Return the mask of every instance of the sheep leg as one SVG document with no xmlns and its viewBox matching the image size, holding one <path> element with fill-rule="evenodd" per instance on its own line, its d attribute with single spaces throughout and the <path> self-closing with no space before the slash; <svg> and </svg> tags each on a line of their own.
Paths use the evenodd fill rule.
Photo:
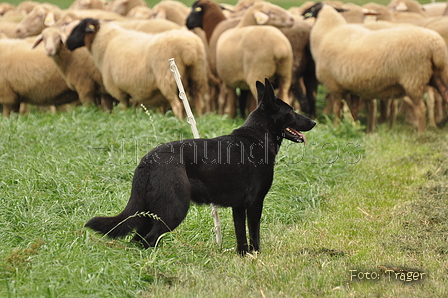
<svg viewBox="0 0 448 298">
<path fill-rule="evenodd" d="M 225 83 L 221 82 L 221 83 L 219 86 L 218 105 L 218 112 L 221 116 L 222 115 L 226 112 L 227 96 L 228 91 L 226 86 Z"/>
<path fill-rule="evenodd" d="M 257 106 L 257 101 L 254 96 L 250 91 L 247 96 L 247 109 L 248 113 L 251 113 Z"/>
<path fill-rule="evenodd" d="M 394 126 L 398 111 L 398 107 L 399 99 L 394 99 L 390 100 L 390 116 L 389 114 L 390 119 L 389 128 L 392 129 L 393 127 Z"/>
<path fill-rule="evenodd" d="M 366 103 L 368 113 L 367 122 L 367 133 L 370 133 L 374 131 L 376 126 L 377 112 L 377 103 L 375 99 L 371 99 L 373 100 L 367 100 L 367 105 Z"/>
<path fill-rule="evenodd" d="M 8 118 L 10 117 L 11 112 L 19 113 L 20 105 L 20 103 L 15 103 L 13 104 L 3 104 L 3 115 Z"/>
<path fill-rule="evenodd" d="M 241 118 L 245 118 L 246 116 L 246 109 L 249 93 L 252 93 L 248 90 L 244 90 L 242 89 L 241 88 L 240 93 L 238 100 L 240 113 Z"/>
<path fill-rule="evenodd" d="M 435 93 L 433 88 L 429 87 L 427 90 L 428 98 L 427 96 L 427 100 L 428 120 L 428 125 L 431 127 L 437 127 L 435 120 Z"/>
<path fill-rule="evenodd" d="M 184 108 L 181 102 L 177 98 L 173 98 L 175 99 L 169 101 L 171 108 L 172 109 L 174 114 L 178 119 L 182 120 L 184 117 Z"/>
<path fill-rule="evenodd" d="M 114 98 L 108 94 L 105 94 L 100 96 L 100 104 L 103 110 L 112 113 L 113 110 Z"/>
<path fill-rule="evenodd" d="M 234 89 L 227 88 L 227 93 L 225 109 L 225 113 L 229 115 L 230 117 L 234 118 L 236 115 L 236 100 L 237 98 L 236 93 Z"/>
<path fill-rule="evenodd" d="M 418 133 L 421 133 L 425 131 L 426 127 L 426 107 L 421 97 L 422 96 L 418 97 L 411 97 L 411 102 L 410 100 L 411 108 L 416 118 Z"/>
<path fill-rule="evenodd" d="M 358 119 L 358 114 L 359 108 L 361 104 L 361 99 L 359 96 L 355 95 L 350 95 L 346 100 L 349 105 L 350 111 L 354 121 L 357 121 Z"/>
<path fill-rule="evenodd" d="M 443 110 L 444 112 L 443 105 L 443 100 L 439 93 L 437 91 L 435 94 L 435 121 L 436 123 L 440 123 L 443 119 L 444 115 Z"/>
<path fill-rule="evenodd" d="M 404 96 L 403 99 L 402 112 L 405 113 L 406 117 L 406 121 L 410 123 L 412 125 L 416 127 L 418 126 L 417 117 L 417 115 L 415 115 L 415 111 L 413 108 L 413 103 L 411 99 L 407 96 Z"/>
<path fill-rule="evenodd" d="M 332 108 L 334 104 L 334 96 L 331 94 L 327 94 L 326 96 L 327 104 L 324 110 L 324 112 L 327 116 L 328 115 L 331 113 Z"/>
<path fill-rule="evenodd" d="M 340 96 L 337 96 L 333 95 L 333 104 L 334 122 L 334 126 L 337 127 L 339 126 L 341 109 L 343 104 L 342 99 Z"/>
<path fill-rule="evenodd" d="M 431 78 L 430 83 L 430 85 L 435 88 L 437 89 L 437 90 L 440 94 L 445 102 L 448 103 L 448 88 L 443 82 L 441 77 L 435 75 Z"/>
<path fill-rule="evenodd" d="M 380 103 L 380 116 L 378 120 L 378 123 L 382 123 L 386 122 L 389 117 L 391 113 L 390 108 L 393 101 L 393 99 L 387 99 L 385 100 L 381 100 Z"/>
</svg>

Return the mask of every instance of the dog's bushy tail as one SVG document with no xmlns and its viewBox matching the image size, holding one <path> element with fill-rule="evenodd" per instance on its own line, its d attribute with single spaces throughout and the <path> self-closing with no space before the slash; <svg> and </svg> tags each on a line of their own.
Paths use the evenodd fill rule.
<svg viewBox="0 0 448 298">
<path fill-rule="evenodd" d="M 129 210 L 129 204 L 121 213 L 116 216 L 110 217 L 95 217 L 89 220 L 84 226 L 106 235 L 111 238 L 118 238 L 123 237 L 127 235 L 140 226 L 140 222 L 137 210 Z"/>
<path fill-rule="evenodd" d="M 127 235 L 132 232 L 135 228 L 133 224 L 134 219 L 130 219 L 126 220 L 126 218 L 119 215 L 112 217 L 95 217 L 89 220 L 85 225 L 85 226 L 102 234 L 106 235 L 111 238 L 116 238 L 123 237 Z"/>
</svg>

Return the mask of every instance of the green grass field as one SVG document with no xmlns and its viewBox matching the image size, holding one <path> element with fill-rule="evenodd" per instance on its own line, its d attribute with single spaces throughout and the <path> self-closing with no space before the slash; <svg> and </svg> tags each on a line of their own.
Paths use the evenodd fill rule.
<svg viewBox="0 0 448 298">
<path fill-rule="evenodd" d="M 84 228 L 85 222 L 96 215 L 115 215 L 123 209 L 129 197 L 134 170 L 141 157 L 152 148 L 163 142 L 192 137 L 190 126 L 171 115 L 147 114 L 140 110 L 115 110 L 113 114 L 103 113 L 96 109 L 80 107 L 54 115 L 34 109 L 24 116 L 0 117 L 0 297 L 334 297 L 448 297 L 448 133 L 446 124 L 437 129 L 429 129 L 421 135 L 401 119 L 392 130 L 381 124 L 375 133 L 364 134 L 364 124 L 345 122 L 335 129 L 327 117 L 320 116 L 317 127 L 306 134 L 308 142 L 306 146 L 285 140 L 277 159 L 274 183 L 265 200 L 261 226 L 261 254 L 240 257 L 236 252 L 231 209 L 219 209 L 223 231 L 223 244 L 221 248 L 214 242 L 213 225 L 209 207 L 192 205 L 185 221 L 176 229 L 162 238 L 158 247 L 145 250 L 127 239 L 111 240 Z M 208 115 L 196 120 L 201 137 L 212 137 L 229 133 L 244 121 L 216 115 Z M 324 104 L 320 93 L 320 111 Z"/>
<path fill-rule="evenodd" d="M 191 137 L 189 125 L 170 115 L 146 114 L 139 110 L 116 111 L 111 116 L 92 108 L 77 108 L 66 113 L 51 114 L 34 111 L 24 116 L 0 119 L 0 191 L 1 195 L 0 224 L 0 260 L 0 297 L 310 297 L 314 296 L 357 297 L 442 297 L 448 295 L 447 277 L 448 195 L 448 135 L 446 127 L 428 131 L 419 137 L 409 125 L 401 123 L 391 131 L 381 125 L 375 134 L 365 135 L 362 126 L 344 122 L 338 129 L 323 121 L 307 134 L 308 145 L 285 142 L 278 156 L 274 184 L 265 201 L 261 232 L 262 254 L 241 258 L 237 254 L 230 209 L 220 209 L 224 237 L 222 248 L 215 244 L 209 207 L 192 205 L 186 220 L 173 232 L 163 237 L 158 248 L 144 250 L 127 239 L 112 241 L 82 227 L 94 215 L 115 215 L 124 207 L 129 196 L 134 169 L 140 157 L 157 144 L 176 139 Z M 228 133 L 243 122 L 210 114 L 197 120 L 201 137 L 211 137 Z M 398 268 L 421 274 L 418 281 L 400 281 L 401 273 Z M 379 276 L 380 280 L 356 280 L 359 272 Z"/>
</svg>

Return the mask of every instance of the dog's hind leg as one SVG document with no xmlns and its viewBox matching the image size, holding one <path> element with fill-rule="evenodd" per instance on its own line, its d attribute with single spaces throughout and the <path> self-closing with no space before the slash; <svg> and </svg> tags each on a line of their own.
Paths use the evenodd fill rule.
<svg viewBox="0 0 448 298">
<path fill-rule="evenodd" d="M 247 212 L 248 224 L 250 243 L 249 251 L 259 251 L 260 247 L 260 222 L 262 211 L 262 204 L 251 204 L 251 205 L 247 207 Z"/>
<path fill-rule="evenodd" d="M 238 252 L 242 255 L 246 254 L 248 251 L 248 247 L 246 233 L 245 221 L 246 217 L 246 211 L 244 206 L 240 206 L 242 207 L 232 207 L 235 230 L 236 237 L 237 243 L 237 248 Z"/>
<path fill-rule="evenodd" d="M 149 218 L 145 218 L 141 220 L 140 225 L 136 230 L 136 232 L 132 240 L 130 241 L 134 242 L 138 242 L 142 241 L 147 234 L 151 231 L 153 224 L 153 219 Z"/>
<path fill-rule="evenodd" d="M 159 238 L 162 234 L 169 232 L 175 229 L 185 218 L 187 214 L 189 207 L 190 202 L 188 197 L 187 199 L 184 195 L 176 200 L 171 201 L 169 205 L 164 206 L 161 210 L 153 212 L 160 218 L 156 219 L 152 219 L 150 231 L 144 236 L 142 243 L 145 248 L 152 247 L 156 245 Z M 142 232 L 144 231 L 142 228 Z"/>
</svg>

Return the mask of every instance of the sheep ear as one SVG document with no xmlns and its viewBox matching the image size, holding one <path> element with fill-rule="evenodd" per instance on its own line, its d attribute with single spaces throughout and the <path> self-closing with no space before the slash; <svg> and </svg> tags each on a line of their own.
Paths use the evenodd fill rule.
<svg viewBox="0 0 448 298">
<path fill-rule="evenodd" d="M 96 26 L 94 24 L 90 24 L 86 26 L 85 31 L 87 33 L 94 33 L 96 29 Z"/>
<path fill-rule="evenodd" d="M 55 21 L 55 18 L 53 13 L 51 12 L 49 12 L 46 17 L 44 23 L 44 25 L 48 27 L 54 25 Z"/>
<path fill-rule="evenodd" d="M 255 11 L 253 14 L 253 16 L 255 20 L 258 25 L 262 25 L 266 24 L 269 20 L 269 16 L 266 14 L 260 11 Z"/>
<path fill-rule="evenodd" d="M 65 33 L 61 32 L 60 33 L 60 37 L 61 41 L 65 47 L 66 44 L 66 41 L 68 37 L 67 36 Z"/>
<path fill-rule="evenodd" d="M 164 19 L 168 18 L 166 16 L 166 12 L 167 11 L 161 10 L 157 12 L 156 11 L 153 15 L 153 18 L 158 19 Z"/>
<path fill-rule="evenodd" d="M 43 38 L 42 34 L 39 34 L 36 38 L 36 39 L 33 44 L 31 48 L 33 49 L 37 47 L 43 40 Z"/>
<path fill-rule="evenodd" d="M 400 1 L 397 5 L 394 6 L 396 7 L 391 7 L 391 9 L 398 11 L 404 12 L 408 11 L 408 7 L 404 2 Z"/>
</svg>

